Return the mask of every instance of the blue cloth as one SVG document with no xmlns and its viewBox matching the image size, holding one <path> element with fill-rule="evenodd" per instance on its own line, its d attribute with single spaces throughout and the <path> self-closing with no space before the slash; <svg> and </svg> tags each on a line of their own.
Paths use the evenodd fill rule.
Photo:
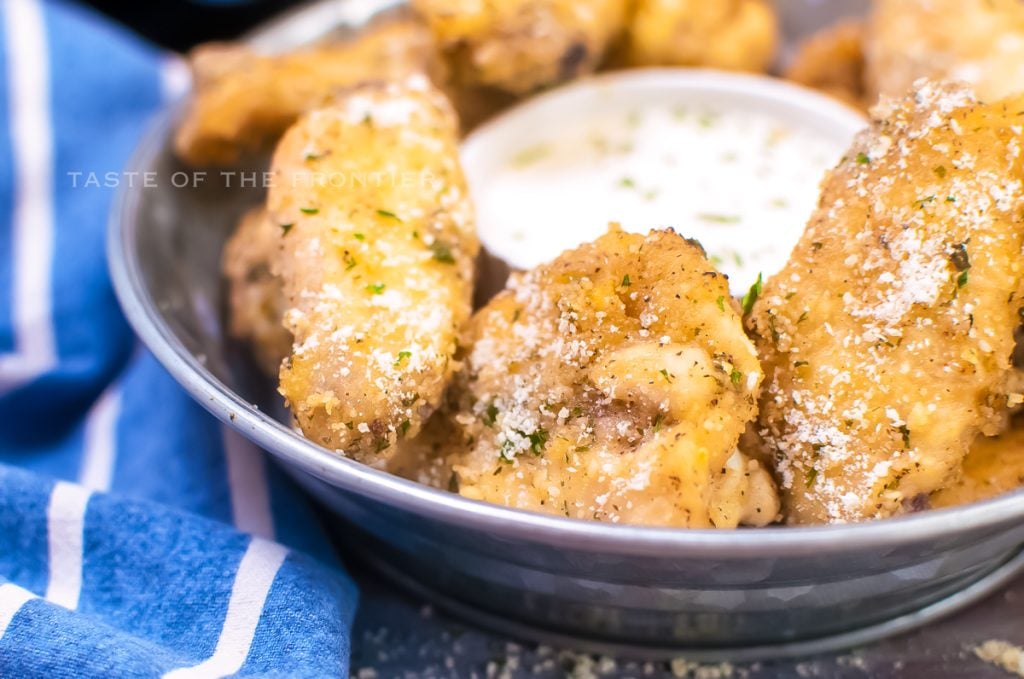
<svg viewBox="0 0 1024 679">
<path fill-rule="evenodd" d="M 347 676 L 351 624 L 358 596 L 306 501 L 256 448 L 202 411 L 135 340 L 115 301 L 104 258 L 105 224 L 118 175 L 151 114 L 167 102 L 171 59 L 78 6 L 41 0 L 5 0 L 0 5 L 0 677 L 80 677 Z"/>
</svg>

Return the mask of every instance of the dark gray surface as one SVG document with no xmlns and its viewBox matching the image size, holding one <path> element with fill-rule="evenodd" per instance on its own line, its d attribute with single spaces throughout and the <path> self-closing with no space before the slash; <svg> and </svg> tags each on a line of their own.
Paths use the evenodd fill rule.
<svg viewBox="0 0 1024 679">
<path fill-rule="evenodd" d="M 673 666 L 666 662 L 610 661 L 550 647 L 536 647 L 468 626 L 395 589 L 361 564 L 350 563 L 360 585 L 362 597 L 353 638 L 352 676 L 390 678 L 539 677 L 543 679 L 562 677 L 703 677 L 730 676 L 740 679 L 825 677 L 832 678 L 936 678 L 1005 679 L 1012 675 L 977 658 L 972 649 L 989 639 L 998 639 L 1024 646 L 1024 579 L 956 616 L 913 633 L 839 654 L 783 661 L 733 664 L 729 676 L 721 664 L 690 665 L 688 674 L 683 672 L 685 652 Z"/>
</svg>

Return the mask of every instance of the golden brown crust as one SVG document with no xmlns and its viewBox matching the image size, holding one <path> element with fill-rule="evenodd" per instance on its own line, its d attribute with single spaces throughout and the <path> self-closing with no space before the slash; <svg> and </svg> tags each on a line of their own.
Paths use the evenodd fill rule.
<svg viewBox="0 0 1024 679">
<path fill-rule="evenodd" d="M 225 247 L 222 260 L 222 267 L 228 286 L 228 306 L 229 332 L 234 338 L 248 343 L 261 369 L 269 375 L 277 375 L 282 360 L 289 352 L 292 339 L 283 325 L 284 301 L 280 279 L 272 273 L 273 261 L 279 247 L 281 229 L 267 214 L 265 209 L 261 206 L 251 210 L 244 215 Z"/>
<path fill-rule="evenodd" d="M 194 92 L 176 134 L 175 149 L 180 159 L 193 166 L 233 164 L 246 154 L 258 151 L 273 143 L 302 113 L 324 104 L 336 90 L 371 80 L 401 79 L 410 74 L 428 72 L 434 59 L 432 38 L 420 22 L 410 19 L 392 19 L 370 28 L 351 41 L 326 43 L 286 54 L 271 56 L 258 54 L 243 46 L 228 44 L 200 45 L 189 55 L 194 81 Z"/>
<path fill-rule="evenodd" d="M 413 0 L 413 6 L 428 23 L 452 70 L 454 81 L 462 86 L 485 86 L 520 95 L 575 78 L 593 71 L 598 65 L 608 47 L 621 32 L 626 20 L 627 0 Z"/>
<path fill-rule="evenodd" d="M 734 527 L 741 522 L 761 526 L 774 520 L 779 504 L 769 474 L 735 450 L 744 425 L 754 417 L 762 370 L 730 299 L 727 281 L 707 260 L 700 247 L 667 230 L 644 236 L 614 230 L 591 244 L 583 245 L 528 273 L 515 275 L 509 287 L 475 315 L 466 332 L 466 372 L 459 382 L 463 393 L 457 419 L 466 447 L 451 458 L 461 495 L 523 509 L 612 522 L 697 527 Z"/>
<path fill-rule="evenodd" d="M 1024 91 L 1024 5 L 1018 0 L 874 0 L 869 16 L 867 39 L 865 44 L 867 89 L 872 102 L 880 96 L 902 96 L 918 78 L 969 82 L 981 100 L 990 101 Z"/>
<path fill-rule="evenodd" d="M 845 20 L 812 35 L 801 43 L 793 60 L 784 71 L 785 78 L 808 87 L 819 90 L 859 110 L 866 110 L 868 105 L 864 82 L 864 60 L 863 45 L 865 30 L 864 21 Z"/>
<path fill-rule="evenodd" d="M 996 437 L 978 437 L 964 461 L 962 472 L 958 479 L 947 487 L 931 495 L 929 501 L 929 508 L 943 508 L 964 505 L 992 498 L 1024 486 L 1024 427 L 1018 425 Z"/>
<path fill-rule="evenodd" d="M 1005 421 L 1010 360 L 1021 301 L 1024 194 L 1020 153 L 1023 100 L 981 106 L 966 89 L 922 83 L 907 100 L 887 102 L 875 109 L 876 120 L 824 182 L 821 203 L 785 268 L 769 280 L 749 319 L 767 375 L 759 422 L 766 444 L 777 453 L 776 469 L 791 523 L 851 521 L 891 515 L 918 496 L 934 491 L 953 479 L 976 434 L 998 432 Z"/>
<path fill-rule="evenodd" d="M 624 57 L 627 65 L 638 66 L 668 65 L 679 66 L 699 66 L 732 70 L 765 72 L 775 59 L 779 38 L 778 19 L 772 6 L 763 0 L 638 0 L 628 30 Z"/>
<path fill-rule="evenodd" d="M 438 404 L 455 368 L 456 332 L 469 316 L 474 264 L 478 249 L 470 203 L 457 154 L 455 116 L 446 99 L 420 76 L 401 84 L 361 86 L 340 97 L 331 106 L 308 113 L 285 134 L 275 153 L 268 209 L 284 232 L 279 264 L 287 302 L 285 321 L 296 340 L 281 373 L 281 388 L 303 432 L 315 442 L 370 463 L 383 463 L 394 451 L 396 442 L 415 436 Z"/>
</svg>

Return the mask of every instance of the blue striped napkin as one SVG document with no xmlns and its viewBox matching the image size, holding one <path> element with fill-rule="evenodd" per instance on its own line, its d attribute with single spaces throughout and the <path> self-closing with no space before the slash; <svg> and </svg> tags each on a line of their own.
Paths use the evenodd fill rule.
<svg viewBox="0 0 1024 679">
<path fill-rule="evenodd" d="M 350 633 L 357 595 L 306 502 L 261 453 L 195 405 L 134 338 L 115 302 L 104 259 L 104 228 L 117 176 L 141 132 L 148 117 L 182 86 L 182 65 L 75 5 L 39 0 L 4 0 L 0 5 L 0 677 L 211 677 L 231 675 L 346 676 Z M 97 182 L 72 181 L 75 173 L 96 173 Z"/>
</svg>

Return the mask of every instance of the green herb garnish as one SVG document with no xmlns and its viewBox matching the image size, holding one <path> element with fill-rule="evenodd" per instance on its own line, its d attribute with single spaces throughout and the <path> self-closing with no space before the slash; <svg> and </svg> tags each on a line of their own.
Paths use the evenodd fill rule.
<svg viewBox="0 0 1024 679">
<path fill-rule="evenodd" d="M 497 418 L 499 414 L 499 410 L 496 405 L 492 403 L 493 404 L 489 405 L 485 412 L 484 421 L 488 426 L 493 426 L 496 422 Z"/>
<path fill-rule="evenodd" d="M 455 264 L 455 259 L 449 246 L 441 241 L 436 240 L 429 246 L 433 254 L 433 259 L 439 262 L 447 264 Z"/>
<path fill-rule="evenodd" d="M 869 164 L 871 161 L 870 157 L 864 152 L 859 152 L 856 157 L 856 162 L 861 165 Z"/>
<path fill-rule="evenodd" d="M 280 224 L 280 228 L 282 229 L 282 235 L 287 235 L 294 226 L 294 223 L 288 223 L 284 224 Z"/>
<path fill-rule="evenodd" d="M 529 449 L 536 455 L 542 454 L 547 443 L 549 434 L 544 428 L 539 428 L 532 433 L 528 435 L 531 444 Z"/>
<path fill-rule="evenodd" d="M 376 295 L 383 293 L 386 287 L 384 283 L 377 282 L 379 283 L 374 283 L 366 285 L 366 289 Z"/>
<path fill-rule="evenodd" d="M 754 305 L 762 293 L 763 287 L 763 277 L 760 272 L 755 282 L 750 288 L 748 292 L 742 299 L 742 307 L 744 316 L 749 315 Z"/>
<path fill-rule="evenodd" d="M 910 431 L 906 424 L 898 426 L 898 430 L 900 431 L 905 450 L 906 449 L 910 449 Z"/>
<path fill-rule="evenodd" d="M 383 209 L 377 209 L 376 212 L 378 216 L 386 218 L 393 219 L 397 221 L 402 222 L 403 220 L 393 212 Z"/>
<path fill-rule="evenodd" d="M 663 368 L 659 372 L 665 379 L 670 385 L 673 381 L 672 377 L 670 374 L 667 370 Z"/>
<path fill-rule="evenodd" d="M 307 208 L 303 207 L 305 208 L 300 208 L 300 212 L 309 215 L 315 215 L 319 213 L 319 208 Z"/>
<path fill-rule="evenodd" d="M 720 310 L 724 312 L 725 310 L 725 297 L 723 296 L 719 296 L 716 301 L 717 304 Z"/>
<path fill-rule="evenodd" d="M 739 385 L 742 379 L 742 374 L 739 370 L 733 369 L 730 374 L 730 378 L 733 385 Z"/>
<path fill-rule="evenodd" d="M 708 222 L 724 224 L 735 224 L 741 222 L 741 217 L 734 215 L 727 215 L 711 213 L 701 213 L 697 215 L 698 219 Z"/>
<path fill-rule="evenodd" d="M 550 145 L 545 143 L 540 143 L 524 149 L 512 157 L 510 164 L 514 167 L 525 167 L 535 163 L 549 155 L 551 151 Z"/>
<path fill-rule="evenodd" d="M 400 351 L 397 358 L 394 363 L 394 366 L 398 366 L 406 359 L 410 358 L 412 354 L 410 351 Z"/>
</svg>

